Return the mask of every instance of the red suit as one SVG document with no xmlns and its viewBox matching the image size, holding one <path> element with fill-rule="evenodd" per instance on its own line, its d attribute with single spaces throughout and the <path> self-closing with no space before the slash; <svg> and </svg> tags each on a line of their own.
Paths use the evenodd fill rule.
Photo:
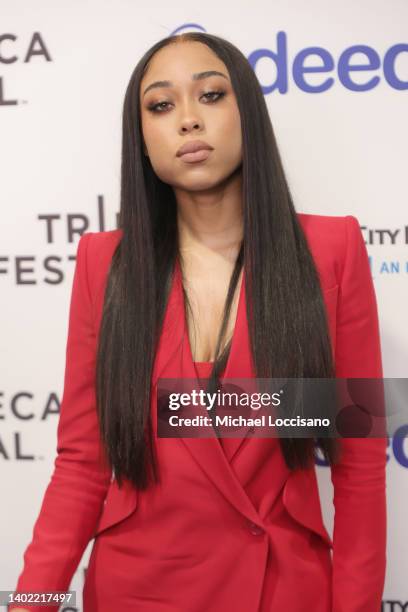
<svg viewBox="0 0 408 612">
<path fill-rule="evenodd" d="M 144 491 L 136 491 L 127 480 L 121 490 L 101 459 L 94 389 L 96 339 L 101 319 L 104 290 L 111 257 L 122 230 L 84 234 L 79 241 L 70 308 L 64 388 L 58 431 L 58 451 L 53 472 L 15 590 L 36 591 L 66 590 L 90 540 L 95 537 L 83 592 L 85 612 L 280 612 L 377 612 L 380 608 L 385 575 L 386 513 L 385 486 L 386 438 L 341 439 L 343 454 L 341 463 L 331 469 L 335 510 L 333 542 L 323 524 L 315 468 L 293 472 L 286 468 L 277 438 L 224 438 L 222 446 L 217 438 L 156 439 L 161 483 Z M 333 217 L 298 213 L 320 276 L 338 377 L 383 377 L 376 299 L 365 245 L 355 216 Z M 180 275 L 176 267 L 152 379 L 152 418 L 156 430 L 156 387 L 158 378 L 196 377 L 185 320 Z M 224 377 L 255 377 L 251 361 L 245 305 L 245 281 L 243 277 L 231 350 Z M 49 612 L 58 608 L 29 608 Z"/>
</svg>

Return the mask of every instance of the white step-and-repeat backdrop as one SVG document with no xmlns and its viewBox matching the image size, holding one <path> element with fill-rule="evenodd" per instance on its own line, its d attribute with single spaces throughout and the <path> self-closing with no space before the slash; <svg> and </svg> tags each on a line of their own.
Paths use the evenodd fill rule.
<svg viewBox="0 0 408 612">
<path fill-rule="evenodd" d="M 186 0 L 140 3 L 135 0 L 36 0 L 2 0 L 0 7 L 0 277 L 1 287 L 0 468 L 1 472 L 0 531 L 0 590 L 12 590 L 22 566 L 22 559 L 54 465 L 59 404 L 62 396 L 69 300 L 76 248 L 80 232 L 115 229 L 119 204 L 121 112 L 125 89 L 138 58 L 157 40 L 179 31 L 199 30 L 223 36 L 239 47 L 251 62 L 262 85 L 297 209 L 301 212 L 357 216 L 367 245 L 378 302 L 385 377 L 408 377 L 408 223 L 407 200 L 408 144 L 408 4 L 403 0 L 272 1 L 192 3 Z M 388 442 L 388 565 L 382 612 L 408 609 L 408 525 L 405 517 L 408 500 L 408 422 Z M 333 522 L 329 468 L 317 466 L 325 522 L 330 532 Z M 80 598 L 84 573 L 90 551 L 89 544 L 71 584 Z M 301 53 L 304 65 L 317 70 L 299 71 Z"/>
</svg>

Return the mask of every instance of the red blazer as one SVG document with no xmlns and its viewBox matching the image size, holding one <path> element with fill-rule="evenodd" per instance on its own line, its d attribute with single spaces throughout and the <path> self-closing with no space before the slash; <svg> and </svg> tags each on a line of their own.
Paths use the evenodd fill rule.
<svg viewBox="0 0 408 612">
<path fill-rule="evenodd" d="M 83 593 L 85 612 L 233 612 L 277 611 L 304 612 L 376 612 L 380 607 L 385 575 L 386 523 L 385 477 L 386 438 L 342 439 L 343 461 L 331 469 L 335 511 L 333 542 L 323 524 L 315 468 L 290 472 L 284 462 L 277 439 L 224 438 L 224 451 L 217 438 L 195 439 L 157 439 L 157 450 L 162 479 L 160 486 L 137 492 L 127 480 L 121 490 L 101 456 L 94 390 L 96 340 L 101 318 L 106 277 L 113 252 L 121 236 L 121 230 L 84 234 L 79 241 L 70 307 L 64 388 L 58 431 L 58 444 L 54 470 L 45 495 L 15 590 L 38 591 L 67 590 L 89 540 L 95 537 Z M 329 323 L 337 377 L 383 377 L 376 299 L 365 245 L 355 216 L 333 217 L 298 213 L 319 272 Z M 180 276 L 178 267 L 174 276 L 152 380 L 152 424 L 157 427 L 155 399 L 158 378 L 196 377 L 184 315 Z M 231 351 L 224 377 L 255 377 L 250 354 L 245 305 L 245 281 L 243 277 Z M 58 608 L 36 606 L 27 609 L 49 612 Z"/>
</svg>

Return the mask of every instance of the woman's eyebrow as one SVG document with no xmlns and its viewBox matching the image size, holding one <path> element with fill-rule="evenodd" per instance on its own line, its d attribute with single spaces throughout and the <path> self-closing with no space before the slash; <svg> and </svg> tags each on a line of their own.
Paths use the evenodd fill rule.
<svg viewBox="0 0 408 612">
<path fill-rule="evenodd" d="M 210 76 L 216 75 L 221 76 L 226 79 L 229 80 L 227 76 L 223 73 L 215 70 L 210 70 L 202 72 L 192 74 L 192 80 L 198 80 L 206 78 Z M 175 85 L 171 81 L 165 80 L 157 81 L 152 83 L 143 91 L 143 97 L 149 90 L 153 88 L 164 87 L 172 87 Z"/>
</svg>

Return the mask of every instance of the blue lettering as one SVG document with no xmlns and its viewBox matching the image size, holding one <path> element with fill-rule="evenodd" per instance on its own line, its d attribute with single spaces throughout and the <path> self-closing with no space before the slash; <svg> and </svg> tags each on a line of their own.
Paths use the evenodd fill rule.
<svg viewBox="0 0 408 612">
<path fill-rule="evenodd" d="M 403 81 L 399 79 L 396 75 L 395 70 L 395 60 L 397 56 L 402 52 L 408 52 L 408 44 L 396 44 L 387 51 L 384 57 L 384 75 L 386 80 L 390 86 L 398 90 L 403 90 L 408 89 L 408 81 Z"/>
<path fill-rule="evenodd" d="M 297 86 L 304 91 L 310 93 L 320 93 L 328 90 L 333 84 L 335 80 L 330 76 L 319 85 L 313 86 L 305 82 L 304 75 L 306 73 L 328 72 L 334 69 L 334 60 L 328 51 L 320 47 L 311 47 L 303 50 L 298 53 L 294 60 L 293 67 L 293 77 Z M 322 61 L 323 65 L 319 66 L 305 66 L 304 63 L 306 58 L 313 55 L 318 56 Z"/>
<path fill-rule="evenodd" d="M 380 58 L 374 49 L 365 45 L 356 45 L 346 49 L 340 56 L 338 64 L 338 72 L 341 83 L 347 88 L 353 91 L 367 91 L 372 89 L 377 86 L 380 80 L 379 76 L 374 76 L 365 83 L 359 84 L 355 83 L 350 77 L 350 73 L 354 71 L 365 71 L 377 69 L 380 67 L 381 63 Z M 364 54 L 368 60 L 368 64 L 350 64 L 351 57 L 357 53 Z"/>
<path fill-rule="evenodd" d="M 259 49 L 252 52 L 248 58 L 248 60 L 255 72 L 256 70 L 256 65 L 259 60 L 266 57 L 272 60 L 276 64 L 277 76 L 275 82 L 270 85 L 262 86 L 263 93 L 266 94 L 273 92 L 276 88 L 281 93 L 287 93 L 288 89 L 288 84 L 287 77 L 288 73 L 287 64 L 287 45 L 285 32 L 278 32 L 277 37 L 277 53 L 274 52 L 268 49 Z"/>
<path fill-rule="evenodd" d="M 312 46 L 300 50 L 293 59 L 292 72 L 293 81 L 298 88 L 307 93 L 321 93 L 330 89 L 335 81 L 335 77 L 327 74 L 335 70 L 335 60 L 327 49 L 317 46 Z M 338 78 L 341 84 L 350 91 L 363 92 L 373 90 L 380 82 L 381 78 L 379 74 L 371 75 L 365 82 L 357 83 L 353 78 L 353 72 L 372 72 L 381 70 L 381 59 L 377 51 L 368 45 L 359 44 L 348 47 L 339 56 L 337 67 Z M 263 59 L 271 60 L 276 68 L 276 79 L 268 84 L 260 84 L 264 94 L 269 94 L 277 91 L 282 94 L 287 94 L 289 87 L 288 81 L 290 72 L 289 68 L 287 34 L 283 31 L 278 31 L 276 39 L 276 51 L 266 48 L 257 49 L 250 53 L 248 60 L 255 72 L 259 61 Z M 400 90 L 408 90 L 408 80 L 404 80 L 396 74 L 396 60 L 401 53 L 408 52 L 408 44 L 402 43 L 393 46 L 385 52 L 383 63 L 384 78 L 389 85 L 395 89 Z M 306 76 L 310 73 L 322 73 L 328 76 L 315 85 L 307 81 Z M 356 54 L 364 55 L 364 61 L 353 63 L 353 59 Z M 315 65 L 306 65 L 310 57 L 316 57 L 319 62 Z"/>
<path fill-rule="evenodd" d="M 399 263 L 398 261 L 393 261 L 389 262 L 383 261 L 380 268 L 380 273 L 382 274 L 384 273 L 389 274 L 398 273 L 400 272 Z"/>
<path fill-rule="evenodd" d="M 392 453 L 398 463 L 404 468 L 408 468 L 408 451 L 404 444 L 407 446 L 408 442 L 404 442 L 408 439 L 408 424 L 406 424 L 396 430 L 392 438 L 387 437 L 387 449 L 391 448 Z M 329 467 L 329 463 L 324 458 L 320 448 L 316 447 L 315 452 L 315 465 L 318 467 Z M 387 450 L 386 459 L 387 465 L 391 458 L 390 454 Z"/>
<path fill-rule="evenodd" d="M 404 448 L 404 442 L 408 435 L 408 424 L 398 428 L 393 437 L 393 452 L 396 459 L 399 464 L 403 467 L 408 468 L 408 456 Z"/>
</svg>

